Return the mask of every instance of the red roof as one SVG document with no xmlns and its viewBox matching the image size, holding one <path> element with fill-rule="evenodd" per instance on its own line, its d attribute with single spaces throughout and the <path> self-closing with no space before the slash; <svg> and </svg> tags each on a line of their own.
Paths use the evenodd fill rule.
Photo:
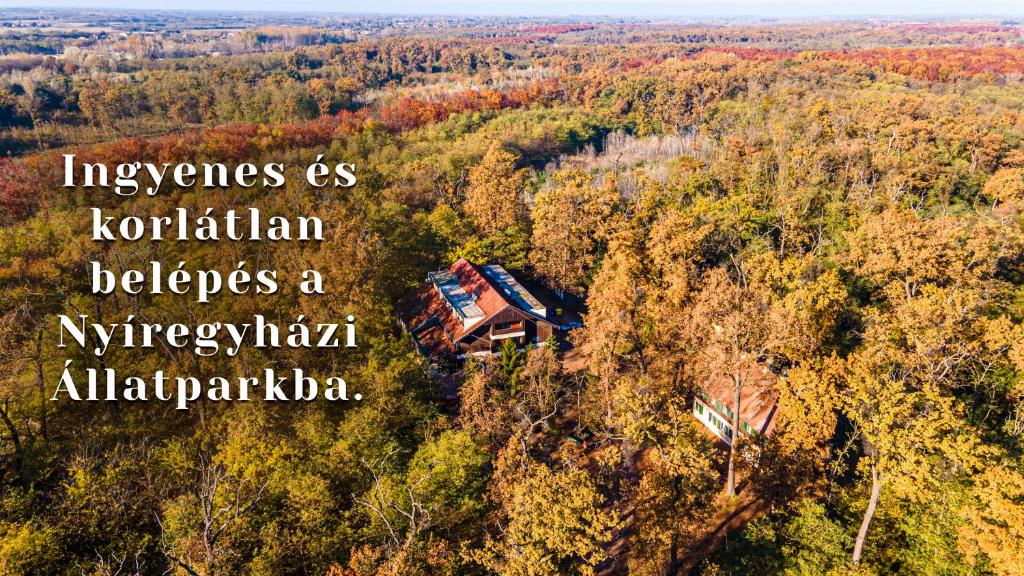
<svg viewBox="0 0 1024 576">
<path fill-rule="evenodd" d="M 516 304 L 515 298 L 507 297 L 505 291 L 486 273 L 478 266 L 463 258 L 452 264 L 447 270 L 431 273 L 430 280 L 407 298 L 402 307 L 405 311 L 403 318 L 406 329 L 410 331 L 424 352 L 454 351 L 456 343 L 490 317 L 511 306 L 541 321 L 546 321 L 533 312 Z M 445 290 L 449 291 L 447 297 L 442 295 Z"/>
<path fill-rule="evenodd" d="M 743 381 L 740 402 L 740 418 L 759 434 L 769 434 L 774 428 L 774 412 L 778 397 L 776 386 L 778 376 L 763 364 L 751 362 L 743 366 L 741 374 Z M 710 379 L 703 385 L 702 389 L 709 399 L 728 410 L 729 414 L 717 409 L 731 423 L 730 415 L 735 401 L 735 386 L 731 376 L 720 375 Z"/>
<path fill-rule="evenodd" d="M 496 287 L 479 269 L 476 265 L 463 258 L 457 261 L 448 268 L 448 272 L 456 276 L 460 284 L 467 293 L 476 294 L 476 304 L 483 312 L 485 318 L 493 315 L 511 304 Z"/>
</svg>

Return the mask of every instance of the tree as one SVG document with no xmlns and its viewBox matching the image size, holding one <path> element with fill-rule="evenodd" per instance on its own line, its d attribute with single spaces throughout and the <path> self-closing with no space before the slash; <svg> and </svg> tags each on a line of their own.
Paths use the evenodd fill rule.
<svg viewBox="0 0 1024 576">
<path fill-rule="evenodd" d="M 822 262 L 810 255 L 799 258 L 778 258 L 773 251 L 750 257 L 747 268 L 748 285 L 770 306 L 767 321 L 773 333 L 773 351 L 793 363 L 811 360 L 826 355 L 830 344 L 834 346 L 837 327 L 847 306 L 848 293 L 836 268 L 825 268 Z"/>
<path fill-rule="evenodd" d="M 473 531 L 474 522 L 478 521 L 484 512 L 483 494 L 490 462 L 489 456 L 465 431 L 447 430 L 420 445 L 410 461 L 404 480 L 405 487 L 414 487 L 422 494 L 425 509 L 432 511 L 435 518 L 432 528 L 450 533 L 461 531 Z"/>
<path fill-rule="evenodd" d="M 229 475 L 224 464 L 213 461 L 205 455 L 200 455 L 194 492 L 176 501 L 166 513 L 172 524 L 170 542 L 165 537 L 164 522 L 158 518 L 161 531 L 161 545 L 164 555 L 175 565 L 191 576 L 212 576 L 226 572 L 223 562 L 230 553 L 230 548 L 226 544 L 228 531 L 234 528 L 261 500 L 268 483 L 255 485 Z"/>
<path fill-rule="evenodd" d="M 699 222 L 695 215 L 676 210 L 669 210 L 665 215 L 657 220 L 652 226 L 647 244 L 647 252 L 651 259 L 652 274 L 656 280 L 659 290 L 651 296 L 660 300 L 662 306 L 666 306 L 676 310 L 680 309 L 698 286 L 700 278 L 699 266 L 705 263 L 705 252 L 710 241 L 709 237 L 713 229 L 713 225 Z"/>
<path fill-rule="evenodd" d="M 855 567 L 859 564 L 865 540 L 883 490 L 898 499 L 918 499 L 938 482 L 937 476 L 964 475 L 979 465 L 978 439 L 971 427 L 964 424 L 964 415 L 953 394 L 964 388 L 993 391 L 1002 385 L 992 375 L 992 367 L 1004 362 L 1009 343 L 989 336 L 991 324 L 985 317 L 992 292 L 992 277 L 998 268 L 1001 254 L 1010 246 L 1003 232 L 983 219 L 958 219 L 948 216 L 925 220 L 905 211 L 889 210 L 867 219 L 852 237 L 851 257 L 858 272 L 868 278 L 888 304 L 868 311 L 861 346 L 848 358 L 844 407 L 864 447 L 863 472 L 871 479 L 868 502 L 855 544 L 852 562 Z"/>
<path fill-rule="evenodd" d="M 859 566 L 864 545 L 876 508 L 885 488 L 890 490 L 894 497 L 916 499 L 937 482 L 940 474 L 954 474 L 972 470 L 978 463 L 973 439 L 963 425 L 953 399 L 942 391 L 933 380 L 903 369 L 888 356 L 883 348 L 875 346 L 858 352 L 848 363 L 844 401 L 846 413 L 850 418 L 864 447 L 863 469 L 870 482 L 869 498 L 855 542 L 851 563 L 855 569 Z"/>
<path fill-rule="evenodd" d="M 537 195 L 532 215 L 533 221 L 532 249 L 530 259 L 537 271 L 560 293 L 581 293 L 586 278 L 596 261 L 603 243 L 609 238 L 607 225 L 618 203 L 618 194 L 614 178 L 607 174 L 600 186 L 596 188 L 592 177 L 580 170 L 564 170 L 555 174 L 549 188 L 543 190 Z"/>
<path fill-rule="evenodd" d="M 840 394 L 845 376 L 842 359 L 834 355 L 827 358 L 803 362 L 788 369 L 786 376 L 777 381 L 776 389 L 779 395 L 775 415 L 775 432 L 762 444 L 759 464 L 754 473 L 760 490 L 782 501 L 801 494 L 816 495 L 824 489 L 824 479 L 830 462 L 835 465 L 832 452 L 840 414 Z"/>
<path fill-rule="evenodd" d="M 503 442 L 512 433 L 514 416 L 506 398 L 506 393 L 500 389 L 496 374 L 488 373 L 482 365 L 466 370 L 467 375 L 459 390 L 459 413 L 457 422 L 461 427 L 470 431 L 481 441 L 486 443 Z"/>
<path fill-rule="evenodd" d="M 487 236 L 470 238 L 454 251 L 450 253 L 449 260 L 455 260 L 462 258 L 475 262 L 498 262 L 510 270 L 525 270 L 528 263 L 529 236 L 521 223 Z"/>
<path fill-rule="evenodd" d="M 850 536 L 843 526 L 827 516 L 825 507 L 810 500 L 804 499 L 796 503 L 793 517 L 783 528 L 781 550 L 785 566 L 785 574 L 794 576 L 831 575 L 838 576 L 846 573 L 844 558 L 849 547 Z"/>
<path fill-rule="evenodd" d="M 990 200 L 994 206 L 1002 204 L 1014 204 L 1019 207 L 1024 201 L 1024 168 L 1002 168 L 996 171 L 986 182 L 982 191 Z"/>
<path fill-rule="evenodd" d="M 528 351 L 525 363 L 519 375 L 520 386 L 512 398 L 515 411 L 529 435 L 539 426 L 546 429 L 550 426 L 549 422 L 558 412 L 561 399 L 561 366 L 556 353 L 557 343 L 552 336 L 544 345 Z"/>
<path fill-rule="evenodd" d="M 736 494 L 735 463 L 736 453 L 742 440 L 740 423 L 741 397 L 751 372 L 762 359 L 768 349 L 771 328 L 767 323 L 767 307 L 754 292 L 738 284 L 721 269 L 714 269 L 705 275 L 703 288 L 695 297 L 691 310 L 691 325 L 699 344 L 697 360 L 700 372 L 708 377 L 724 377 L 730 380 L 734 394 L 732 406 L 732 440 L 730 444 L 725 492 L 728 497 Z"/>
<path fill-rule="evenodd" d="M 677 573 L 689 543 L 693 542 L 705 528 L 714 510 L 712 503 L 718 480 L 716 450 L 697 427 L 686 406 L 672 405 L 668 409 L 653 416 L 658 422 L 657 440 L 652 449 L 646 452 L 634 500 L 637 545 L 632 546 L 627 560 L 630 574 L 647 574 L 656 575 Z"/>
<path fill-rule="evenodd" d="M 526 181 L 526 171 L 515 168 L 516 156 L 503 148 L 499 142 L 495 141 L 490 145 L 481 162 L 470 170 L 463 209 L 479 233 L 485 236 L 493 236 L 520 223 L 524 216 L 523 206 L 520 196 Z"/>
<path fill-rule="evenodd" d="M 588 311 L 584 319 L 583 338 L 590 349 L 590 370 L 597 378 L 605 426 L 612 430 L 616 426 L 614 393 L 616 378 L 633 368 L 643 374 L 647 366 L 645 328 L 649 321 L 644 304 L 645 298 L 645 280 L 642 274 L 640 246 L 627 231 L 613 238 L 607 255 L 598 271 L 587 299 Z"/>
<path fill-rule="evenodd" d="M 495 475 L 514 475 L 518 479 L 510 484 L 507 492 L 499 496 L 504 519 L 497 537 L 487 536 L 482 547 L 471 552 L 471 557 L 486 569 L 502 576 L 527 576 L 575 573 L 592 576 L 595 567 L 604 557 L 604 547 L 617 523 L 612 513 L 604 509 L 602 497 L 585 471 L 574 468 L 554 470 L 547 465 L 531 461 L 520 471 L 498 468 Z M 519 450 L 511 444 L 507 450 Z"/>
<path fill-rule="evenodd" d="M 520 376 L 524 367 L 525 354 L 513 339 L 505 339 L 499 347 L 499 363 L 506 387 L 510 395 L 516 396 L 520 389 Z"/>
<path fill-rule="evenodd" d="M 355 496 L 355 502 L 368 511 L 374 524 L 380 527 L 392 554 L 410 550 L 428 536 L 430 530 L 458 531 L 464 522 L 475 520 L 482 512 L 482 495 L 485 479 L 484 468 L 487 463 L 487 455 L 472 439 L 467 432 L 449 430 L 422 444 L 410 461 L 405 472 L 390 472 L 391 460 L 397 456 L 399 448 L 393 447 L 372 462 L 363 461 L 371 477 L 371 483 L 366 493 Z"/>
<path fill-rule="evenodd" d="M 1001 255 L 1014 246 L 1008 239 L 1009 230 L 991 221 L 973 217 L 959 218 L 947 215 L 926 219 L 909 210 L 888 208 L 880 213 L 867 216 L 856 230 L 847 235 L 850 247 L 844 259 L 860 275 L 866 279 L 889 300 L 913 299 L 925 284 L 975 286 L 993 275 Z"/>
<path fill-rule="evenodd" d="M 1019 560 L 1024 554 L 1024 539 L 1018 528 L 1024 524 L 1024 476 L 1018 471 L 994 462 L 974 478 L 973 487 L 974 502 L 963 510 L 965 522 L 959 531 L 959 547 L 970 565 L 975 566 L 983 556 L 987 558 L 993 571 L 1001 576 L 1022 576 L 1024 569 Z"/>
<path fill-rule="evenodd" d="M 36 526 L 29 523 L 17 524 L 5 524 L 2 528 L 3 532 L 0 536 L 0 574 L 14 576 L 18 574 L 37 574 L 58 572 L 63 564 L 60 557 L 59 542 L 53 528 Z"/>
</svg>

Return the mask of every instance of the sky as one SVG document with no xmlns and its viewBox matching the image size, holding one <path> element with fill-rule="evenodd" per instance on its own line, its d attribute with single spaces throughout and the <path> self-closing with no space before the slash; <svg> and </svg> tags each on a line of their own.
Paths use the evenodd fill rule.
<svg viewBox="0 0 1024 576">
<path fill-rule="evenodd" d="M 0 7 L 25 6 L 52 7 L 101 7 L 147 9 L 157 8 L 168 9 L 293 11 L 317 11 L 351 13 L 563 16 L 574 15 L 599 16 L 603 15 L 645 17 L 667 16 L 692 18 L 722 16 L 743 17 L 775 17 L 788 19 L 854 16 L 905 17 L 958 17 L 983 16 L 1024 17 L 1024 1 L 1018 0 L 817 0 L 637 0 L 455 0 L 451 1 L 395 0 L 354 1 L 350 0 L 0 0 Z"/>
</svg>

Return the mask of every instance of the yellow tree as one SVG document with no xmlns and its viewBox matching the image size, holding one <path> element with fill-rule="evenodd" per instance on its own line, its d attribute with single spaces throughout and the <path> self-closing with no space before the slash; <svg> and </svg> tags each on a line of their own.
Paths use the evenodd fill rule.
<svg viewBox="0 0 1024 576">
<path fill-rule="evenodd" d="M 520 385 L 512 398 L 513 410 L 519 419 L 521 427 L 530 435 L 537 429 L 547 430 L 550 426 L 551 419 L 557 415 L 561 398 L 560 378 L 561 366 L 556 351 L 557 342 L 552 337 L 541 347 L 528 351 L 526 361 L 520 374 Z"/>
<path fill-rule="evenodd" d="M 949 475 L 969 472 L 979 464 L 975 439 L 964 425 L 962 415 L 939 375 L 927 368 L 929 364 L 908 363 L 908 353 L 893 346 L 893 333 L 900 329 L 892 323 L 882 320 L 869 328 L 864 346 L 847 361 L 846 389 L 843 398 L 844 407 L 864 448 L 864 457 L 861 462 L 870 481 L 869 500 L 858 532 L 852 557 L 853 568 L 859 565 L 865 541 L 877 506 L 884 488 L 895 498 L 917 500 L 923 498 L 943 474 Z"/>
<path fill-rule="evenodd" d="M 590 360 L 591 372 L 598 376 L 603 417 L 607 426 L 615 427 L 613 391 L 615 381 L 628 358 L 631 365 L 642 373 L 646 366 L 642 329 L 646 323 L 642 305 L 644 293 L 640 250 L 628 232 L 623 232 L 614 239 L 602 265 L 598 271 L 587 300 L 588 310 L 584 320 L 583 338 L 590 350 Z"/>
<path fill-rule="evenodd" d="M 459 389 L 460 408 L 458 422 L 461 427 L 472 432 L 476 438 L 484 442 L 503 441 L 513 430 L 514 415 L 510 407 L 498 385 L 496 374 L 487 372 L 484 366 L 479 366 L 467 371 L 468 376 Z"/>
<path fill-rule="evenodd" d="M 694 418 L 685 396 L 664 381 L 641 375 L 637 377 L 626 376 L 618 380 L 615 391 L 617 429 L 625 447 L 643 448 L 631 454 L 628 449 L 618 453 L 620 458 L 624 456 L 637 471 L 639 478 L 633 497 L 635 537 L 625 561 L 630 574 L 669 574 L 678 572 L 686 546 L 703 533 L 715 507 L 711 506 L 718 482 L 719 452 Z"/>
<path fill-rule="evenodd" d="M 565 170 L 555 174 L 553 186 L 538 193 L 532 215 L 533 219 L 532 252 L 529 259 L 537 271 L 560 293 L 580 293 L 584 286 L 584 281 L 595 263 L 602 243 L 607 237 L 607 224 L 613 214 L 619 198 L 614 178 L 606 176 L 602 184 L 596 188 L 591 176 L 579 170 Z"/>
<path fill-rule="evenodd" d="M 492 236 L 512 227 L 521 221 L 523 214 L 523 206 L 520 196 L 526 181 L 526 172 L 515 167 L 517 156 L 505 149 L 495 140 L 490 146 L 479 164 L 469 170 L 468 180 L 463 207 L 466 214 L 473 223 L 477 231 L 485 236 Z"/>
<path fill-rule="evenodd" d="M 953 285 L 975 285 L 993 276 L 1000 255 L 1012 250 L 1015 241 L 1010 230 L 992 220 L 947 215 L 926 219 L 909 210 L 889 208 L 880 213 L 867 216 L 857 229 L 848 235 L 849 247 L 845 260 L 857 274 L 865 278 L 889 300 L 910 299 L 917 295 L 923 285 L 930 283 L 942 286 Z"/>
<path fill-rule="evenodd" d="M 1010 230 L 987 218 L 944 216 L 925 219 L 910 211 L 891 208 L 867 217 L 849 237 L 850 247 L 847 257 L 855 272 L 868 280 L 884 304 L 868 311 L 861 349 L 847 362 L 846 411 L 864 444 L 864 472 L 870 479 L 869 500 L 855 544 L 852 562 L 857 567 L 875 510 L 883 492 L 899 499 L 921 499 L 936 482 L 940 474 L 947 476 L 966 473 L 978 465 L 977 441 L 964 421 L 953 395 L 958 388 L 987 386 L 994 395 L 1000 386 L 993 380 L 991 367 L 1013 352 L 1011 344 L 992 337 L 992 322 L 986 317 L 1000 288 L 996 276 L 1001 256 L 1014 250 L 1015 241 Z"/>
<path fill-rule="evenodd" d="M 683 560 L 686 546 L 696 541 L 706 528 L 714 509 L 711 503 L 717 490 L 718 476 L 715 458 L 717 452 L 695 422 L 684 403 L 680 402 L 668 408 L 662 421 L 667 425 L 671 422 L 673 430 L 660 438 L 654 449 L 645 451 L 634 499 L 635 509 L 636 542 L 630 547 L 627 563 L 629 574 L 656 575 L 677 573 Z"/>
<path fill-rule="evenodd" d="M 769 320 L 774 340 L 774 350 L 795 363 L 813 359 L 823 354 L 822 347 L 834 333 L 840 316 L 846 305 L 848 294 L 837 270 L 823 267 L 822 263 L 812 256 L 779 258 L 775 252 L 766 252 L 750 258 L 747 265 L 747 276 L 750 287 L 757 292 L 762 299 L 770 304 Z"/>
<path fill-rule="evenodd" d="M 991 569 L 1001 576 L 1024 576 L 1024 565 L 1020 561 L 1024 554 L 1024 475 L 1004 465 L 995 464 L 987 468 L 976 477 L 973 485 L 974 505 L 966 508 L 964 512 L 965 522 L 959 533 L 959 547 L 970 564 L 975 564 L 979 555 L 984 555 L 989 559 Z"/>
<path fill-rule="evenodd" d="M 994 206 L 1009 203 L 1019 205 L 1024 202 L 1024 168 L 1001 168 L 994 173 L 985 184 L 982 191 L 984 195 L 988 197 Z"/>
<path fill-rule="evenodd" d="M 691 350 L 693 337 L 685 321 L 690 300 L 699 287 L 701 266 L 705 264 L 704 253 L 711 243 L 709 237 L 714 225 L 701 223 L 694 215 L 677 210 L 670 210 L 653 222 L 647 239 L 646 255 L 650 261 L 643 264 L 648 278 L 644 289 L 646 316 L 661 320 L 649 323 L 650 371 L 659 378 L 681 384 L 688 366 L 687 359 Z"/>
<path fill-rule="evenodd" d="M 790 496 L 815 491 L 821 487 L 830 448 L 837 426 L 840 404 L 840 389 L 844 375 L 842 360 L 833 355 L 829 358 L 806 361 L 788 370 L 786 377 L 778 381 L 777 390 L 779 394 L 775 418 L 775 433 L 769 437 L 762 449 L 760 464 L 754 472 L 760 491 Z"/>
<path fill-rule="evenodd" d="M 863 443 L 865 472 L 871 483 L 868 503 L 855 544 L 852 564 L 858 565 L 874 512 L 884 490 L 899 499 L 920 499 L 935 482 L 939 469 L 946 474 L 964 473 L 977 465 L 973 438 L 963 421 L 951 394 L 960 387 L 985 385 L 989 370 L 971 370 L 989 365 L 1006 349 L 986 345 L 986 310 L 995 291 L 992 278 L 1000 254 L 1006 249 L 1004 234 L 987 221 L 960 219 L 947 216 L 924 220 L 909 212 L 890 209 L 868 218 L 852 236 L 850 256 L 857 272 L 873 282 L 888 304 L 868 312 L 863 346 L 848 362 L 846 409 Z"/>
<path fill-rule="evenodd" d="M 471 557 L 489 571 L 502 576 L 531 576 L 573 573 L 585 575 L 594 575 L 594 567 L 605 558 L 604 548 L 617 524 L 614 514 L 604 508 L 604 499 L 586 472 L 577 468 L 554 470 L 547 465 L 524 458 L 513 440 L 505 450 L 521 454 L 510 458 L 499 458 L 495 477 L 504 476 L 515 477 L 517 481 L 504 483 L 497 496 L 505 521 L 501 523 L 501 533 L 496 537 L 487 537 L 482 547 L 471 552 Z M 513 461 L 515 469 L 501 469 L 506 460 Z"/>
<path fill-rule="evenodd" d="M 705 275 L 704 285 L 691 306 L 691 320 L 689 324 L 698 342 L 697 366 L 702 374 L 729 378 L 733 387 L 732 420 L 733 440 L 730 444 L 726 484 L 726 496 L 735 496 L 735 459 L 738 446 L 741 441 L 739 415 L 741 411 L 741 397 L 751 368 L 767 351 L 771 331 L 767 325 L 767 305 L 751 290 L 732 280 L 724 270 L 714 269 Z"/>
<path fill-rule="evenodd" d="M 670 306 L 678 309 L 687 300 L 699 279 L 698 266 L 703 263 L 703 253 L 714 225 L 699 222 L 695 216 L 676 210 L 670 210 L 653 224 L 650 231 L 647 249 L 651 260 L 651 270 L 658 290 L 651 295 L 659 300 L 659 306 Z"/>
</svg>

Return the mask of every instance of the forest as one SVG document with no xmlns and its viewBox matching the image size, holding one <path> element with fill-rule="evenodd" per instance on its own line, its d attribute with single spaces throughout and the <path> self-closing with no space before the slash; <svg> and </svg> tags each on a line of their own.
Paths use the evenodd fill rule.
<svg viewBox="0 0 1024 576">
<path fill-rule="evenodd" d="M 173 13 L 1 9 L 0 14 L 0 450 L 0 575 L 293 575 L 360 576 L 475 575 L 945 575 L 1024 576 L 1024 24 L 1011 21 L 684 22 L 599 19 L 247 16 L 193 18 Z M 580 322 L 548 345 L 465 361 L 450 392 L 398 322 L 403 301 L 426 277 L 460 259 L 503 266 Z M 323 377 L 341 373 L 360 401 L 194 402 L 184 412 L 165 402 L 77 402 L 53 393 L 69 359 L 74 371 L 235 377 L 272 368 Z M 342 323 L 357 318 L 359 346 L 331 350 L 243 347 L 234 355 L 203 356 L 188 346 L 112 347 L 101 357 L 58 345 L 62 316 L 102 323 L 177 324 L 276 322 Z M 153 261 L 229 273 L 244 260 L 292 276 L 313 267 L 324 275 L 327 293 L 311 296 L 284 282 L 273 296 L 249 293 L 200 301 L 171 293 L 95 293 L 88 282 L 90 261 L 117 275 Z M 210 210 L 322 221 L 322 238 L 299 242 L 133 241 L 118 235 L 93 239 L 94 211 L 116 219 L 193 218 Z M 63 179 L 67 154 L 86 164 L 280 164 L 283 184 L 165 186 L 159 193 L 124 196 Z M 742 435 L 728 447 L 694 417 L 694 400 L 712 379 L 735 383 L 737 397 L 753 363 L 778 374 L 772 434 Z M 354 165 L 355 184 L 339 189 L 310 187 L 300 171 L 314 161 Z"/>
</svg>

